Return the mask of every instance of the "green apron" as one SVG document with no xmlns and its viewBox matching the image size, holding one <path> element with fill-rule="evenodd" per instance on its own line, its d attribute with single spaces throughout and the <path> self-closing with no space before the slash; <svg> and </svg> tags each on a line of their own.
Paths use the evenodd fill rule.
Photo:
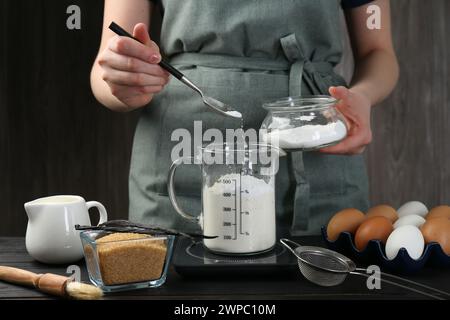
<svg viewBox="0 0 450 320">
<path fill-rule="evenodd" d="M 161 37 L 161 47 L 172 63 L 207 94 L 231 105 L 243 114 L 246 128 L 259 128 L 267 112 L 261 107 L 264 102 L 288 96 L 326 94 L 331 85 L 346 85 L 344 80 L 332 70 L 340 60 L 342 52 L 338 0 L 183 0 L 162 0 L 164 13 Z M 155 96 L 152 102 L 144 108 L 136 130 L 132 155 L 129 184 L 130 202 L 129 215 L 131 220 L 190 231 L 199 231 L 199 226 L 180 217 L 173 208 L 168 197 L 167 186 L 167 175 L 171 162 L 171 150 L 179 141 L 171 141 L 171 135 L 174 130 L 182 128 L 194 133 L 194 121 L 202 121 L 204 131 L 210 128 L 238 128 L 240 122 L 210 112 L 203 104 L 199 96 L 176 79 L 172 79 L 163 91 Z M 326 224 L 331 215 L 343 208 L 352 207 L 366 210 L 368 206 L 368 188 L 367 177 L 362 156 L 340 156 L 326 155 L 315 152 L 294 152 L 280 159 L 280 167 L 276 179 L 276 200 L 277 224 L 290 228 L 292 235 L 319 234 L 321 226 Z M 201 174 L 197 165 L 184 165 L 177 170 L 176 183 L 179 203 L 188 213 L 199 213 L 201 209 Z"/>
</svg>

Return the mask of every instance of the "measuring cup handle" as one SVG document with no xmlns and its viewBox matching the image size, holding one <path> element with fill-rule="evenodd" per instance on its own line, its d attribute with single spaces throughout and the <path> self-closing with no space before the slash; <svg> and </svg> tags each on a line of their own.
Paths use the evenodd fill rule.
<svg viewBox="0 0 450 320">
<path fill-rule="evenodd" d="M 199 223 L 200 221 L 199 217 L 188 214 L 180 207 L 177 201 L 176 196 L 174 183 L 174 179 L 177 167 L 178 168 L 182 163 L 183 165 L 183 160 L 186 160 L 186 158 L 178 159 L 173 162 L 170 168 L 168 176 L 168 192 L 169 198 L 176 212 L 184 218 Z M 194 163 L 192 157 L 190 158 L 192 162 L 193 163 Z"/>
</svg>

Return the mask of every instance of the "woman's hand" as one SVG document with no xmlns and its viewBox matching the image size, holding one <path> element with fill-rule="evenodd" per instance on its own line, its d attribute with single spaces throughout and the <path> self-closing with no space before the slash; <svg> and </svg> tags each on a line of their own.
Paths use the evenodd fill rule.
<svg viewBox="0 0 450 320">
<path fill-rule="evenodd" d="M 348 134 L 346 138 L 337 145 L 321 149 L 320 152 L 334 154 L 359 154 L 363 152 L 365 148 L 372 140 L 372 135 L 370 123 L 371 106 L 371 102 L 365 95 L 342 86 L 338 87 L 330 87 L 329 92 L 333 97 L 339 100 L 339 101 L 336 107 L 344 116 L 346 120 L 348 129 Z"/>
<path fill-rule="evenodd" d="M 108 85 L 113 96 L 131 109 L 133 109 L 144 106 L 150 102 L 154 94 L 160 92 L 169 81 L 169 74 L 158 65 L 161 59 L 159 48 L 150 38 L 145 24 L 139 23 L 134 27 L 133 36 L 143 42 L 140 43 L 131 38 L 115 36 L 110 39 L 106 47 L 99 55 L 97 61 L 102 70 L 102 78 Z"/>
</svg>

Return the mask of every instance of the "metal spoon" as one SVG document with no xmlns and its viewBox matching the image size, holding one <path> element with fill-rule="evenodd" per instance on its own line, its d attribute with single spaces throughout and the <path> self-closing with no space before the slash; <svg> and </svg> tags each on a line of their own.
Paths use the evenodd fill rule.
<svg viewBox="0 0 450 320">
<path fill-rule="evenodd" d="M 159 64 L 160 66 L 174 76 L 179 80 L 195 91 L 200 94 L 205 105 L 209 107 L 213 110 L 223 115 L 235 118 L 242 118 L 242 114 L 232 108 L 228 105 L 224 103 L 213 98 L 207 96 L 190 80 L 182 73 L 167 62 L 163 60 Z M 112 22 L 108 28 L 120 36 L 128 37 L 140 42 L 139 40 L 135 38 L 130 34 L 114 22 Z"/>
</svg>

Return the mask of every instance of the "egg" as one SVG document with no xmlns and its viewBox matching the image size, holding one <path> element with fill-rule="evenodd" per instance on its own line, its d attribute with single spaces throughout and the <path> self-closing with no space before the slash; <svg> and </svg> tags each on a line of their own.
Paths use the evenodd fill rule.
<svg viewBox="0 0 450 320">
<path fill-rule="evenodd" d="M 416 201 L 409 201 L 400 206 L 397 211 L 398 217 L 402 217 L 410 215 L 418 215 L 424 217 L 428 213 L 428 209 L 422 202 Z"/>
<path fill-rule="evenodd" d="M 388 218 L 393 223 L 399 218 L 395 209 L 388 205 L 379 205 L 371 208 L 367 211 L 366 215 L 366 219 L 371 218 L 377 216 L 382 216 Z"/>
<path fill-rule="evenodd" d="M 348 208 L 340 211 L 333 216 L 330 220 L 327 227 L 327 233 L 328 237 L 331 241 L 335 241 L 342 232 L 349 232 L 352 234 L 354 234 L 359 226 L 365 219 L 365 215 L 361 211 L 352 208 Z"/>
<path fill-rule="evenodd" d="M 433 208 L 429 212 L 425 217 L 427 220 L 442 217 L 446 217 L 444 218 L 450 219 L 450 206 L 445 205 L 441 205 Z"/>
<path fill-rule="evenodd" d="M 396 257 L 398 253 L 401 248 L 405 248 L 411 258 L 416 260 L 420 258 L 423 252 L 425 243 L 424 238 L 421 232 L 417 227 L 410 225 L 406 225 L 397 228 L 391 233 L 386 242 L 385 250 L 387 258 L 392 261 Z"/>
<path fill-rule="evenodd" d="M 381 216 L 376 216 L 369 219 L 366 219 L 358 228 L 355 235 L 355 245 L 357 249 L 361 251 L 365 249 L 367 245 L 370 240 L 379 240 L 383 243 L 385 243 L 393 229 L 392 222 L 388 218 Z"/>
<path fill-rule="evenodd" d="M 426 221 L 422 216 L 418 215 L 405 215 L 407 216 L 400 217 L 394 224 L 394 229 L 406 225 L 412 225 L 418 227 L 419 227 L 425 223 Z"/>
<path fill-rule="evenodd" d="M 427 220 L 426 223 L 422 225 L 420 229 L 424 237 L 426 243 L 436 242 L 440 244 L 444 252 L 448 255 L 450 255 L 450 220 L 444 217 L 436 218 Z"/>
</svg>

